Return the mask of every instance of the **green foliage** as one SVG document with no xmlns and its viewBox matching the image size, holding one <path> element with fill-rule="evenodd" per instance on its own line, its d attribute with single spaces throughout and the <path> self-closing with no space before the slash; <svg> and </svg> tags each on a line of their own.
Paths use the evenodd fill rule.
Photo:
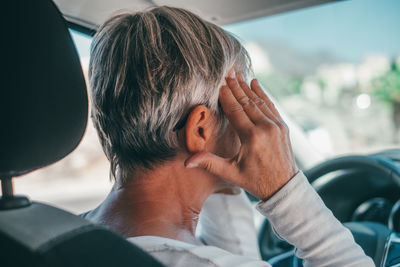
<svg viewBox="0 0 400 267">
<path fill-rule="evenodd" d="M 324 90 L 326 88 L 327 84 L 325 80 L 321 77 L 318 78 L 318 83 L 320 87 L 320 88 Z"/>
<path fill-rule="evenodd" d="M 377 78 L 372 81 L 373 91 L 376 96 L 383 101 L 391 104 L 400 102 L 400 68 L 399 63 L 394 62 L 390 71 L 383 75 Z"/>
</svg>

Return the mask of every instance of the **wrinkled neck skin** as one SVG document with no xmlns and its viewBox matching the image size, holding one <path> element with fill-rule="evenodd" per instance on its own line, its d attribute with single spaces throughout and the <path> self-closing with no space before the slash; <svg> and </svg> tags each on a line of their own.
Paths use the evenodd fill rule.
<svg viewBox="0 0 400 267">
<path fill-rule="evenodd" d="M 126 237 L 143 236 L 149 235 L 165 237 L 190 243 L 199 244 L 195 237 L 195 231 L 202 206 L 209 195 L 221 189 L 218 179 L 199 169 L 189 169 L 184 166 L 184 161 L 188 155 L 178 155 L 174 161 L 167 162 L 151 170 L 137 170 L 123 186 L 117 181 L 112 190 L 102 204 L 88 214 L 87 218 L 112 230 Z"/>
</svg>

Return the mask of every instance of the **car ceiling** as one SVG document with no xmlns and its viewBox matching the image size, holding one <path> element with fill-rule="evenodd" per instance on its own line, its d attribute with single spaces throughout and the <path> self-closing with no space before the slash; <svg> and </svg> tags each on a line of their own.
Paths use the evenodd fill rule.
<svg viewBox="0 0 400 267">
<path fill-rule="evenodd" d="M 101 24 L 111 15 L 119 10 L 125 10 L 140 11 L 149 7 L 163 5 L 186 8 L 194 12 L 203 18 L 219 25 L 229 24 L 241 21 L 280 13 L 338 0 L 111 0 L 53 0 L 69 22 L 87 29 L 94 30 Z"/>
</svg>

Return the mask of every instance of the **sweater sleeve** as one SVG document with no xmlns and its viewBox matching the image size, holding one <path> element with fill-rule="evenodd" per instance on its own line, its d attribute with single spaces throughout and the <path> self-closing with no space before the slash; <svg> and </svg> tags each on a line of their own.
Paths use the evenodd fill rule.
<svg viewBox="0 0 400 267">
<path fill-rule="evenodd" d="M 284 239 L 296 247 L 295 252 L 298 257 L 303 259 L 304 266 L 358 266 L 362 267 L 375 266 L 371 258 L 367 257 L 359 245 L 356 244 L 350 231 L 343 226 L 334 216 L 330 210 L 325 206 L 322 200 L 310 184 L 302 172 L 299 172 L 296 176 L 289 181 L 282 189 L 266 201 L 258 203 L 257 208 L 269 221 L 280 238 Z"/>
<path fill-rule="evenodd" d="M 204 204 L 200 216 L 200 229 L 199 237 L 205 244 L 218 247 L 237 255 L 241 255 L 255 259 L 261 259 L 260 253 L 258 248 L 257 235 L 256 230 L 254 225 L 253 212 L 250 202 L 243 190 L 239 190 L 239 194 L 235 195 L 214 194 L 209 197 Z"/>
</svg>

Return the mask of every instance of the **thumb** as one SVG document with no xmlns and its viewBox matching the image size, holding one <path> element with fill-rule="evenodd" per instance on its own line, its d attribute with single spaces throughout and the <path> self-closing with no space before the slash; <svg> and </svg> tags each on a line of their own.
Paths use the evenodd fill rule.
<svg viewBox="0 0 400 267">
<path fill-rule="evenodd" d="M 222 178 L 225 178 L 225 176 L 229 175 L 232 166 L 229 162 L 229 160 L 208 152 L 199 152 L 186 159 L 185 164 L 186 168 L 194 168 L 198 167 L 203 169 L 214 175 L 219 176 Z"/>
</svg>

